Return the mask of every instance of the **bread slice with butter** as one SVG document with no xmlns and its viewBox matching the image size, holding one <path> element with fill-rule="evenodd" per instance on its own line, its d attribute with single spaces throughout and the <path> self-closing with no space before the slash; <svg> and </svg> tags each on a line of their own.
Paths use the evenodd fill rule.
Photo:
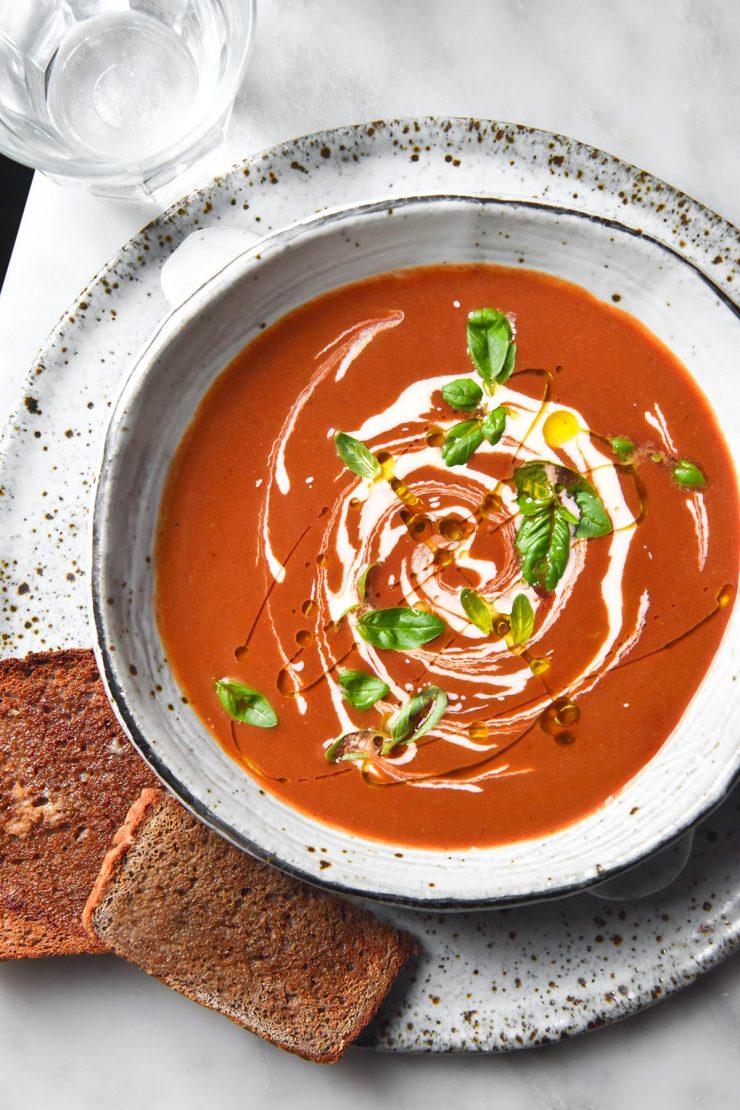
<svg viewBox="0 0 740 1110">
<path fill-rule="evenodd" d="M 202 824 L 162 790 L 145 790 L 131 809 L 106 858 L 84 911 L 84 921 L 91 937 L 193 1000 L 218 1012 L 282 1048 L 316 1062 L 334 1063 L 372 1018 L 415 946 L 409 936 L 382 922 L 366 910 L 296 880 L 250 857 Z"/>
</svg>

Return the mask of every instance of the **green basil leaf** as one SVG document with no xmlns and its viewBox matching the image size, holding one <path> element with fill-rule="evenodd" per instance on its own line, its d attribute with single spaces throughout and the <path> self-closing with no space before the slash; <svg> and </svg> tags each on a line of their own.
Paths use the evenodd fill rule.
<svg viewBox="0 0 740 1110">
<path fill-rule="evenodd" d="M 515 367 L 516 353 L 517 349 L 515 343 L 511 342 L 503 365 L 496 379 L 498 384 L 503 384 L 511 375 Z"/>
<path fill-rule="evenodd" d="M 570 548 L 570 534 L 569 519 L 573 517 L 557 503 L 552 503 L 534 515 L 526 516 L 516 537 L 516 546 L 523 558 L 522 575 L 530 586 L 553 590 L 562 576 L 568 561 Z"/>
<path fill-rule="evenodd" d="M 601 499 L 593 485 L 584 476 L 568 467 L 558 466 L 555 471 L 556 475 L 556 489 L 566 489 L 575 500 L 579 510 L 579 520 L 575 521 L 570 513 L 569 523 L 577 524 L 575 534 L 577 538 L 594 538 L 612 533 L 612 524 Z"/>
<path fill-rule="evenodd" d="M 463 610 L 470 621 L 481 631 L 486 635 L 490 635 L 492 628 L 492 616 L 490 607 L 486 601 L 476 590 L 466 587 L 461 590 L 460 599 Z"/>
<path fill-rule="evenodd" d="M 366 729 L 342 735 L 325 750 L 325 758 L 328 762 L 335 763 L 343 761 L 364 761 L 380 754 L 385 738 L 375 730 Z"/>
<path fill-rule="evenodd" d="M 484 418 L 482 425 L 482 430 L 483 436 L 491 446 L 496 445 L 500 440 L 504 432 L 507 416 L 507 410 L 502 406 L 498 406 Z"/>
<path fill-rule="evenodd" d="M 343 619 L 349 614 L 361 608 L 365 601 L 366 597 L 366 590 L 367 578 L 370 572 L 378 563 L 376 562 L 365 567 L 358 577 L 356 584 L 356 593 L 359 600 L 347 607 L 333 623 L 336 629 Z"/>
<path fill-rule="evenodd" d="M 365 567 L 359 576 L 356 585 L 356 591 L 360 602 L 364 602 L 366 598 L 366 591 L 367 579 L 370 571 L 376 567 L 379 563 L 375 562 Z"/>
<path fill-rule="evenodd" d="M 489 388 L 509 377 L 513 369 L 515 356 L 510 353 L 513 344 L 511 327 L 506 315 L 490 307 L 472 311 L 468 316 L 467 333 L 468 351 L 473 362 L 481 377 Z"/>
<path fill-rule="evenodd" d="M 614 453 L 618 456 L 621 461 L 626 462 L 630 461 L 637 446 L 628 438 L 623 436 L 616 436 L 611 438 L 609 442 Z"/>
<path fill-rule="evenodd" d="M 448 698 L 445 692 L 436 686 L 428 686 L 406 701 L 393 721 L 390 738 L 386 739 L 381 754 L 386 755 L 398 744 L 414 742 L 431 731 L 445 713 L 448 705 Z M 422 714 L 421 719 L 416 720 Z"/>
<path fill-rule="evenodd" d="M 682 459 L 677 461 L 672 468 L 673 477 L 680 486 L 689 489 L 696 489 L 704 487 L 707 483 L 707 479 L 701 470 L 693 463 L 686 459 Z"/>
<path fill-rule="evenodd" d="M 413 650 L 438 637 L 446 628 L 444 620 L 432 613 L 405 607 L 395 607 L 379 610 L 371 610 L 363 614 L 357 621 L 357 629 L 364 640 L 378 648 L 393 650 Z"/>
<path fill-rule="evenodd" d="M 338 454 L 349 470 L 361 477 L 372 479 L 378 477 L 381 473 L 381 466 L 374 454 L 360 441 L 343 432 L 337 432 L 334 437 L 335 446 Z"/>
<path fill-rule="evenodd" d="M 357 709 L 363 711 L 369 709 L 379 700 L 386 697 L 390 692 L 389 686 L 383 681 L 374 675 L 358 670 L 341 670 L 339 674 L 339 682 L 344 698 Z"/>
<path fill-rule="evenodd" d="M 482 421 L 474 419 L 454 425 L 447 434 L 442 449 L 442 456 L 445 464 L 449 467 L 465 464 L 481 444 L 483 440 Z"/>
<path fill-rule="evenodd" d="M 214 680 L 214 688 L 223 707 L 232 718 L 238 721 L 262 728 L 272 728 L 278 724 L 278 718 L 270 703 L 264 695 L 236 680 L 225 678 Z"/>
<path fill-rule="evenodd" d="M 612 530 L 612 524 L 601 499 L 592 486 L 583 478 L 584 485 L 572 492 L 579 509 L 580 517 L 574 533 L 577 538 L 593 538 L 610 534 Z"/>
<path fill-rule="evenodd" d="M 514 646 L 524 646 L 531 637 L 534 628 L 535 618 L 532 606 L 527 596 L 521 592 L 514 597 L 510 618 L 510 632 Z"/>
<path fill-rule="evenodd" d="M 467 326 L 467 345 L 470 358 L 481 377 L 489 386 L 492 382 L 492 377 L 489 354 L 487 333 L 489 324 L 493 324 L 499 320 L 501 314 L 491 309 L 479 309 L 471 312 L 468 317 Z"/>
<path fill-rule="evenodd" d="M 441 390 L 444 400 L 454 409 L 465 412 L 474 410 L 480 405 L 483 395 L 481 388 L 475 381 L 469 378 L 461 378 L 445 384 Z"/>
<path fill-rule="evenodd" d="M 530 516 L 539 512 L 555 501 L 555 490 L 547 475 L 546 463 L 539 460 L 532 460 L 515 469 L 513 476 L 517 492 L 517 499 L 519 511 L 526 516 Z"/>
<path fill-rule="evenodd" d="M 562 517 L 567 523 L 577 526 L 579 522 L 579 518 L 575 516 L 572 512 L 563 505 L 559 504 L 559 511 Z"/>
</svg>

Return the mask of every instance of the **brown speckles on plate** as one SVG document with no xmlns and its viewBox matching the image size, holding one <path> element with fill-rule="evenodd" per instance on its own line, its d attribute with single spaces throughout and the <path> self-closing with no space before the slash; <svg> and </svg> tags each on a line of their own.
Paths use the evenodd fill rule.
<svg viewBox="0 0 740 1110">
<path fill-rule="evenodd" d="M 378 121 L 298 139 L 257 156 L 170 208 L 125 246 L 90 284 L 49 339 L 0 448 L 0 534 L 4 540 L 0 570 L 0 644 L 5 656 L 48 645 L 55 648 L 92 643 L 87 613 L 87 516 L 106 415 L 132 360 L 167 311 L 158 283 L 162 263 L 195 227 L 232 226 L 260 232 L 292 223 L 314 211 L 317 196 L 329 208 L 377 197 L 460 192 L 516 197 L 581 208 L 603 218 L 620 220 L 682 250 L 731 297 L 740 263 L 740 235 L 720 217 L 649 174 L 568 138 L 517 125 L 481 120 L 431 118 L 424 120 Z M 408 929 L 420 941 L 421 953 L 363 1037 L 364 1044 L 397 1051 L 504 1051 L 554 1041 L 601 1026 L 672 993 L 737 948 L 740 929 L 740 831 L 736 817 L 737 796 L 722 807 L 699 834 L 687 871 L 664 893 L 630 903 L 596 903 L 590 895 L 509 911 L 447 916 L 379 906 L 376 911 Z M 333 872 L 318 843 L 305 846 L 314 875 Z M 70 467 L 67 431 L 74 431 L 75 467 Z M 152 678 L 141 677 L 156 695 Z"/>
</svg>

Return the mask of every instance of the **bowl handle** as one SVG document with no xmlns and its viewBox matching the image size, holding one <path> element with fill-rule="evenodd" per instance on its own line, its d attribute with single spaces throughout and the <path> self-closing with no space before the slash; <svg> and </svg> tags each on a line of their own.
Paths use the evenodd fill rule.
<svg viewBox="0 0 740 1110">
<path fill-rule="evenodd" d="M 605 882 L 589 887 L 588 893 L 602 900 L 620 901 L 646 897 L 659 892 L 671 884 L 683 872 L 691 853 L 694 837 L 693 829 L 672 844 L 650 856 L 647 860 Z"/>
</svg>

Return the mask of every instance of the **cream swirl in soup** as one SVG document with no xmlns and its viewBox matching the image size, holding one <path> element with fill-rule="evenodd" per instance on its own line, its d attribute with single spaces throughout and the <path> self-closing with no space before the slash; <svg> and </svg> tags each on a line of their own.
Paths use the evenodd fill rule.
<svg viewBox="0 0 740 1110">
<path fill-rule="evenodd" d="M 684 367 L 634 319 L 571 285 L 531 271 L 481 266 L 446 266 L 383 276 L 327 294 L 273 325 L 236 358 L 206 396 L 175 459 L 162 511 L 157 564 L 157 613 L 169 658 L 185 692 L 221 744 L 269 789 L 314 816 L 375 838 L 442 848 L 491 844 L 549 832 L 591 811 L 630 779 L 668 737 L 712 660 L 733 598 L 737 571 L 737 502 L 734 470 L 713 416 Z"/>
</svg>

